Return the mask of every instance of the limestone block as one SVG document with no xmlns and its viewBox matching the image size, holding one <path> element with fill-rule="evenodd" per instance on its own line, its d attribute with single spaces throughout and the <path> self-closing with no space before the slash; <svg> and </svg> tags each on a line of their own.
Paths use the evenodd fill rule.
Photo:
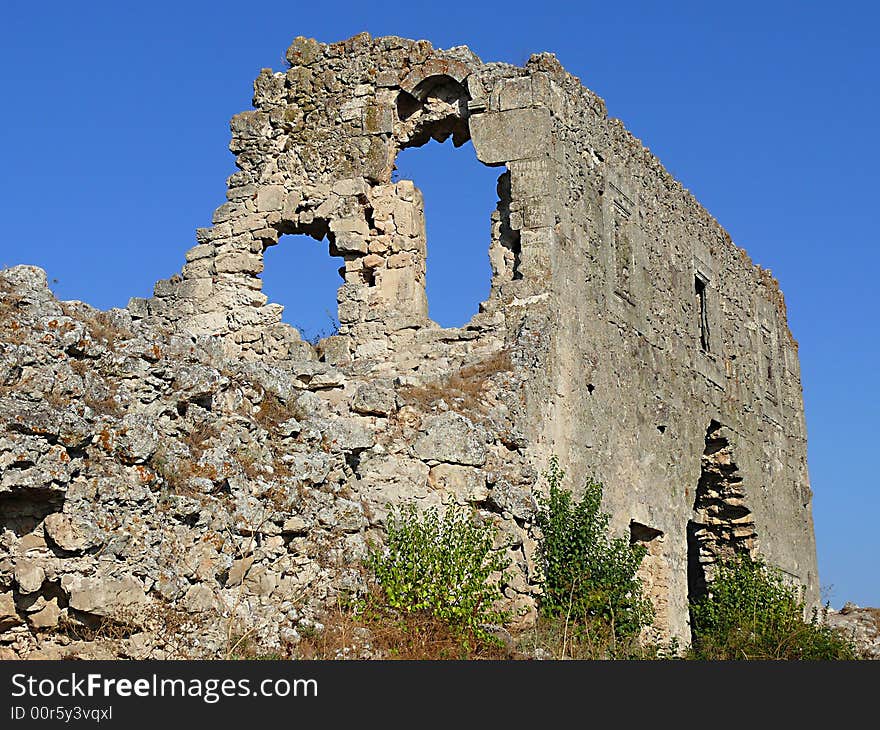
<svg viewBox="0 0 880 730">
<path fill-rule="evenodd" d="M 425 418 L 422 425 L 422 433 L 416 440 L 414 446 L 414 454 L 422 459 L 467 465 L 480 466 L 486 462 L 485 433 L 468 419 L 457 413 L 449 412 Z"/>
<path fill-rule="evenodd" d="M 357 253 L 364 254 L 368 253 L 368 240 L 366 236 L 357 232 L 347 231 L 343 231 L 335 234 L 333 247 L 335 250 L 332 254 L 353 254 Z"/>
<path fill-rule="evenodd" d="M 385 301 L 389 303 L 392 308 L 405 310 L 418 315 L 427 315 L 427 299 L 423 280 L 418 272 L 412 268 L 402 268 L 398 269 L 378 269 L 376 275 L 376 287 Z"/>
<path fill-rule="evenodd" d="M 69 606 L 73 609 L 100 616 L 112 616 L 142 607 L 148 602 L 143 585 L 136 579 L 130 576 L 116 578 L 100 575 L 89 577 L 78 575 L 67 575 L 62 578 L 62 586 L 69 594 Z"/>
<path fill-rule="evenodd" d="M 260 214 L 254 213 L 241 216 L 232 222 L 232 234 L 235 235 L 252 232 L 266 227 L 268 221 L 267 214 Z M 280 212 L 277 217 L 280 219 Z"/>
<path fill-rule="evenodd" d="M 538 156 L 546 153 L 551 133 L 551 124 L 549 111 L 542 109 L 513 109 L 506 111 L 484 113 L 472 117 L 469 123 L 472 141 L 479 161 L 489 165 Z"/>
<path fill-rule="evenodd" d="M 195 299 L 204 299 L 210 296 L 213 290 L 213 283 L 210 277 L 202 278 L 186 278 L 178 287 L 177 295 L 182 298 Z"/>
<path fill-rule="evenodd" d="M 262 565 L 258 565 L 251 568 L 248 572 L 243 582 L 244 588 L 249 594 L 260 596 L 268 596 L 274 591 L 278 583 L 278 574 Z"/>
<path fill-rule="evenodd" d="M 375 135 L 369 138 L 370 142 L 364 165 L 364 176 L 377 182 L 386 182 L 390 180 L 394 159 L 393 148 L 383 136 Z"/>
<path fill-rule="evenodd" d="M 20 560 L 16 562 L 14 573 L 14 578 L 18 584 L 20 593 L 25 595 L 39 592 L 45 579 L 45 572 L 43 567 L 34 561 L 28 560 Z"/>
<path fill-rule="evenodd" d="M 185 280 L 194 279 L 209 279 L 214 272 L 214 257 L 208 257 L 185 264 L 181 272 Z"/>
<path fill-rule="evenodd" d="M 358 502 L 342 498 L 334 500 L 333 506 L 321 510 L 317 516 L 318 522 L 326 527 L 344 532 L 356 532 L 366 526 L 367 522 L 362 505 Z"/>
<path fill-rule="evenodd" d="M 344 122 L 348 122 L 361 121 L 363 114 L 364 105 L 362 101 L 357 99 L 348 101 L 341 105 L 339 109 L 340 119 Z"/>
<path fill-rule="evenodd" d="M 331 189 L 334 194 L 343 197 L 349 197 L 368 194 L 369 189 L 365 181 L 362 177 L 357 177 L 353 178 L 348 178 L 336 181 L 333 185 Z"/>
<path fill-rule="evenodd" d="M 234 202 L 230 201 L 223 204 L 216 209 L 212 217 L 212 223 L 216 225 L 238 218 L 246 213 L 246 208 L 238 201 Z"/>
<path fill-rule="evenodd" d="M 264 264 L 262 256 L 247 252 L 230 252 L 217 257 L 215 264 L 216 271 L 219 273 L 246 273 L 255 275 L 263 271 Z"/>
<path fill-rule="evenodd" d="M 249 139 L 258 139 L 267 137 L 271 133 L 270 116 L 264 112 L 260 111 L 247 110 L 234 115 L 230 121 L 230 127 L 234 138 L 233 142 Z"/>
<path fill-rule="evenodd" d="M 254 183 L 248 183 L 243 185 L 228 188 L 226 195 L 228 201 L 239 201 L 253 199 L 257 192 L 258 188 Z"/>
<path fill-rule="evenodd" d="M 295 516 L 287 519 L 282 526 L 282 533 L 287 534 L 304 534 L 309 528 L 309 526 L 303 518 L 299 516 Z"/>
<path fill-rule="evenodd" d="M 547 158 L 543 157 L 517 160 L 509 163 L 511 195 L 514 200 L 520 200 L 531 198 L 552 196 L 554 179 L 553 163 Z"/>
<path fill-rule="evenodd" d="M 471 467 L 452 464 L 439 464 L 431 468 L 428 479 L 428 484 L 432 489 L 436 489 L 452 495 L 455 501 L 460 504 L 484 501 L 488 495 L 485 473 L 481 470 Z"/>
<path fill-rule="evenodd" d="M 228 331 L 227 316 L 226 311 L 216 311 L 197 314 L 183 321 L 180 325 L 182 329 L 192 335 L 210 335 Z"/>
<path fill-rule="evenodd" d="M 423 198 L 420 190 L 415 189 L 412 200 L 399 199 L 395 201 L 392 214 L 396 229 L 398 234 L 409 238 L 424 237 L 424 218 L 422 214 Z"/>
<path fill-rule="evenodd" d="M 512 484 L 505 480 L 500 480 L 493 486 L 488 499 L 500 510 L 508 512 L 518 519 L 526 520 L 532 517 L 534 507 L 532 501 L 531 492 L 527 488 Z"/>
<path fill-rule="evenodd" d="M 208 244 L 200 244 L 193 247 L 186 252 L 185 257 L 187 262 L 191 262 L 200 259 L 213 255 L 215 250 L 215 246 Z"/>
<path fill-rule="evenodd" d="M 396 397 L 394 389 L 390 385 L 379 382 L 368 382 L 360 385 L 357 389 L 352 400 L 352 409 L 356 412 L 365 414 L 387 416 L 396 409 Z"/>
<path fill-rule="evenodd" d="M 388 257 L 387 262 L 389 268 L 396 268 L 417 267 L 420 271 L 424 266 L 423 259 L 414 251 L 406 251 L 394 254 Z"/>
<path fill-rule="evenodd" d="M 501 111 L 522 108 L 532 106 L 533 102 L 532 91 L 532 79 L 530 75 L 512 79 L 505 80 L 500 84 L 499 99 L 499 107 Z"/>
<path fill-rule="evenodd" d="M 552 202 L 549 198 L 533 198 L 522 202 L 520 210 L 521 220 L 521 224 L 515 228 L 528 228 L 533 229 L 550 227 L 555 223 L 555 219 Z"/>
<path fill-rule="evenodd" d="M 57 626 L 61 615 L 61 609 L 59 608 L 57 597 L 46 602 L 40 610 L 28 615 L 28 621 L 31 626 L 36 629 L 49 629 Z"/>
<path fill-rule="evenodd" d="M 302 201 L 302 197 L 299 191 L 292 191 L 286 198 L 283 206 L 281 215 L 282 219 L 287 221 L 295 219 L 297 214 L 297 211 Z"/>
<path fill-rule="evenodd" d="M 375 444 L 376 438 L 374 430 L 367 419 L 353 418 L 334 418 L 328 422 L 322 431 L 329 442 L 331 450 L 357 451 L 369 448 Z"/>
<path fill-rule="evenodd" d="M 0 593 L 0 632 L 4 631 L 15 626 L 22 624 L 23 622 L 17 611 L 12 592 Z"/>
<path fill-rule="evenodd" d="M 390 106 L 370 104 L 366 106 L 363 111 L 362 127 L 365 133 L 370 134 L 378 134 L 391 133 L 393 129 L 394 114 L 393 110 Z"/>
<path fill-rule="evenodd" d="M 347 364 L 350 360 L 349 342 L 347 337 L 337 335 L 326 338 L 321 342 L 321 351 L 324 362 L 335 366 Z"/>
<path fill-rule="evenodd" d="M 370 254 L 359 260 L 361 268 L 374 269 L 380 267 L 385 261 L 384 257 L 374 254 Z"/>
<path fill-rule="evenodd" d="M 200 613 L 209 611 L 214 608 L 214 594 L 210 587 L 204 583 L 197 583 L 188 589 L 183 599 L 183 605 L 186 610 L 191 613 Z"/>
<path fill-rule="evenodd" d="M 255 559 L 252 555 L 245 558 L 234 560 L 227 576 L 226 587 L 234 587 L 240 585 L 253 564 Z"/>
<path fill-rule="evenodd" d="M 154 296 L 161 298 L 174 296 L 177 290 L 177 286 L 180 280 L 179 276 L 176 275 L 170 279 L 159 280 L 154 285 Z"/>
<path fill-rule="evenodd" d="M 405 499 L 428 495 L 427 481 L 430 468 L 420 460 L 387 454 L 374 454 L 367 452 L 362 456 L 358 469 L 358 473 L 367 493 L 385 502 L 398 502 Z"/>
<path fill-rule="evenodd" d="M 333 220 L 330 224 L 330 229 L 334 234 L 345 233 L 354 233 L 365 237 L 370 235 L 370 229 L 366 220 L 361 217 L 348 217 Z"/>
<path fill-rule="evenodd" d="M 133 297 L 129 299 L 127 307 L 132 316 L 136 318 L 143 318 L 149 316 L 150 312 L 149 300 L 141 297 Z"/>
<path fill-rule="evenodd" d="M 279 185 L 270 185 L 259 188 L 256 198 L 257 212 L 281 211 L 284 205 L 286 195 L 286 191 L 284 187 Z"/>
<path fill-rule="evenodd" d="M 44 532 L 51 541 L 63 550 L 71 552 L 80 552 L 99 543 L 91 533 L 89 526 L 80 520 L 61 513 L 55 513 L 47 516 L 44 521 Z"/>
<path fill-rule="evenodd" d="M 145 414 L 139 413 L 127 413 L 123 418 L 117 433 L 116 444 L 117 453 L 122 462 L 128 464 L 141 464 L 146 462 L 156 451 L 159 445 L 159 436 L 153 419 Z"/>
</svg>

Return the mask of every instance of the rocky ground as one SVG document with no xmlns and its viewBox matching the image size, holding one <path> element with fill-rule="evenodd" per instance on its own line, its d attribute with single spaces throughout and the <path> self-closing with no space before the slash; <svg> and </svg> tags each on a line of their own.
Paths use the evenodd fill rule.
<svg viewBox="0 0 880 730">
<path fill-rule="evenodd" d="M 840 610 L 829 610 L 827 616 L 828 625 L 841 629 L 846 635 L 851 637 L 864 658 L 876 660 L 880 659 L 880 609 L 869 607 L 860 607 L 848 601 Z"/>
</svg>

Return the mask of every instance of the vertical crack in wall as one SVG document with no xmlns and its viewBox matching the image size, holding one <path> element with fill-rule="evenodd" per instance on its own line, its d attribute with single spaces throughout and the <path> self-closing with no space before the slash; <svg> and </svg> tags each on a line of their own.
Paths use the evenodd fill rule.
<svg viewBox="0 0 880 730">
<path fill-rule="evenodd" d="M 697 487 L 692 518 L 687 527 L 688 561 L 688 594 L 691 601 L 705 595 L 715 575 L 717 561 L 741 554 L 752 554 L 756 547 L 757 537 L 753 515 L 747 504 L 742 475 L 735 461 L 728 430 L 714 419 L 707 429 L 704 452 L 701 458 L 701 474 Z"/>
</svg>

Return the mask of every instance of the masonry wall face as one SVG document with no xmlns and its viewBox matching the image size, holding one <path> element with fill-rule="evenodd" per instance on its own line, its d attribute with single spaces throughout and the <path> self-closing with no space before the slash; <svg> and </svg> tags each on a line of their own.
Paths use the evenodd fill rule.
<svg viewBox="0 0 880 730">
<path fill-rule="evenodd" d="M 232 118 L 232 148 L 239 170 L 228 181 L 227 201 L 216 210 L 211 228 L 201 229 L 180 274 L 157 284 L 154 298 L 129 303 L 133 316 L 195 335 L 212 335 L 244 359 L 315 358 L 340 369 L 356 382 L 420 386 L 502 353 L 509 357 L 519 385 L 511 392 L 496 394 L 510 419 L 509 459 L 524 464 L 521 480 L 537 487 L 551 454 L 558 454 L 575 489 L 590 474 L 604 483 L 615 530 L 650 546 L 645 571 L 663 636 L 689 637 L 687 599 L 700 580 L 711 579 L 713 561 L 729 552 L 758 552 L 805 586 L 808 603 L 819 598 L 797 346 L 788 328 L 783 297 L 769 273 L 754 265 L 721 227 L 618 120 L 608 118 L 603 102 L 547 54 L 534 55 L 524 68 L 481 61 L 465 47 L 436 51 L 427 42 L 362 35 L 332 45 L 298 37 L 289 50 L 287 72 L 262 71 L 254 84 L 254 109 Z M 446 331 L 428 319 L 425 287 L 426 236 L 421 192 L 409 181 L 392 182 L 395 156 L 402 148 L 450 138 L 456 146 L 469 142 L 480 161 L 499 168 L 498 201 L 486 242 L 493 268 L 492 292 L 468 326 Z M 313 348 L 281 320 L 282 308 L 261 293 L 262 253 L 285 233 L 309 233 L 346 261 L 338 295 L 340 332 Z M 415 497 L 435 468 L 428 448 L 425 469 L 408 482 Z M 501 516 L 522 528 L 528 519 L 511 507 Z"/>
</svg>

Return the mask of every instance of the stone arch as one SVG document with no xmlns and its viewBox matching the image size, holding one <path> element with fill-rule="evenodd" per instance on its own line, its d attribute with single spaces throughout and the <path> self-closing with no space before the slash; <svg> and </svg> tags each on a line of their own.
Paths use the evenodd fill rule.
<svg viewBox="0 0 880 730">
<path fill-rule="evenodd" d="M 742 554 L 752 555 L 757 547 L 757 534 L 742 475 L 735 459 L 733 444 L 734 436 L 732 431 L 713 419 L 707 428 L 701 460 L 701 472 L 695 495 L 692 517 L 687 526 L 688 566 L 688 597 L 693 600 L 705 595 L 714 577 L 718 561 Z"/>
</svg>

